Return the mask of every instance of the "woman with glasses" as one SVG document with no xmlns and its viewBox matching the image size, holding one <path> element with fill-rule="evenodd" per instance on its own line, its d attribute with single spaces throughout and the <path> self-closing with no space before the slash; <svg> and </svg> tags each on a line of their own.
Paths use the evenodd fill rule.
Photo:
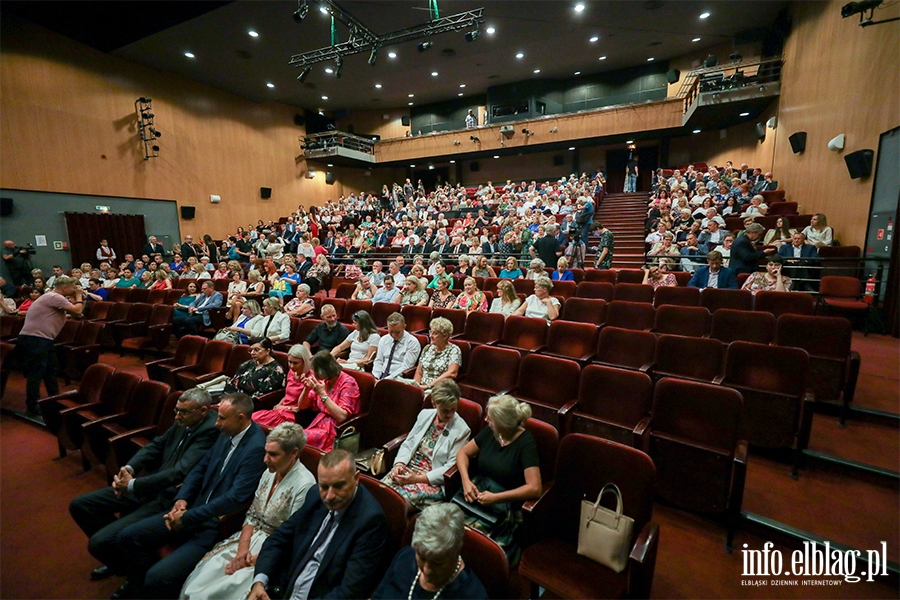
<svg viewBox="0 0 900 600">
<path fill-rule="evenodd" d="M 358 326 L 344 341 L 330 351 L 331 355 L 335 357 L 340 365 L 345 369 L 362 370 L 366 364 L 374 358 L 380 338 L 378 331 L 370 315 L 364 311 L 358 311 L 352 315 L 352 320 Z M 347 359 L 338 358 L 349 349 L 350 353 Z"/>
<path fill-rule="evenodd" d="M 250 351 L 251 359 L 240 365 L 235 374 L 225 385 L 225 394 L 241 392 L 255 399 L 267 393 L 284 388 L 285 382 L 285 374 L 280 365 L 272 355 L 273 343 L 269 338 L 255 338 L 250 341 Z"/>
</svg>

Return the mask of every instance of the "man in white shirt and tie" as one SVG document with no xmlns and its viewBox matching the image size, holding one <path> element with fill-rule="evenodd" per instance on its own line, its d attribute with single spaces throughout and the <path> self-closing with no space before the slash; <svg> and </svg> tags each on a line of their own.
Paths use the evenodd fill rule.
<svg viewBox="0 0 900 600">
<path fill-rule="evenodd" d="M 383 336 L 379 342 L 372 373 L 376 379 L 395 379 L 408 369 L 416 365 L 421 349 L 420 343 L 413 335 L 406 331 L 405 319 L 401 313 L 392 313 L 387 319 L 388 335 Z"/>
</svg>

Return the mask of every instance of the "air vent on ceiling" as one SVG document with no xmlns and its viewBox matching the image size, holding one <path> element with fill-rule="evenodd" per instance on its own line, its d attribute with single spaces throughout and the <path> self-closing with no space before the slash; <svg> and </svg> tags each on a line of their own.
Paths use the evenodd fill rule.
<svg viewBox="0 0 900 600">
<path fill-rule="evenodd" d="M 664 42 L 660 41 L 655 41 L 648 44 L 649 47 L 660 46 Z"/>
<path fill-rule="evenodd" d="M 450 48 L 445 48 L 441 53 L 444 57 L 448 58 L 452 58 L 456 56 L 456 52 L 454 49 Z"/>
<path fill-rule="evenodd" d="M 662 0 L 648 0 L 643 3 L 644 10 L 655 10 L 661 8 L 666 3 Z"/>
<path fill-rule="evenodd" d="M 491 75 L 490 75 L 486 78 L 491 79 L 495 79 L 500 77 L 499 75 L 495 74 Z"/>
<path fill-rule="evenodd" d="M 236 54 L 239 58 L 246 59 L 251 59 L 253 55 L 249 52 L 245 50 L 238 50 L 237 49 Z"/>
</svg>

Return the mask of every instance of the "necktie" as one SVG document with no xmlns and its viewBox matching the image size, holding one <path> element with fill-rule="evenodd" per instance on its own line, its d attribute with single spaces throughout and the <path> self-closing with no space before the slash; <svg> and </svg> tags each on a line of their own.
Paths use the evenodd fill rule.
<svg viewBox="0 0 900 600">
<path fill-rule="evenodd" d="M 388 377 L 390 374 L 390 370 L 394 354 L 398 345 L 399 340 L 394 339 L 391 350 L 389 354 L 387 362 L 384 370 L 382 374 L 382 378 Z"/>
<path fill-rule="evenodd" d="M 328 537 L 334 520 L 334 511 L 328 511 L 328 513 L 323 526 L 319 533 L 303 557 L 298 564 L 297 571 L 297 577 L 302 572 L 306 565 L 316 552 L 324 543 Z"/>
</svg>

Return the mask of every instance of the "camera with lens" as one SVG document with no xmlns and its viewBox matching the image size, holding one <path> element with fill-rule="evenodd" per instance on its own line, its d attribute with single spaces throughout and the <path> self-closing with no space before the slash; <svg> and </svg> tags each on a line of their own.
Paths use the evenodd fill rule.
<svg viewBox="0 0 900 600">
<path fill-rule="evenodd" d="M 19 254 L 26 255 L 36 255 L 36 248 L 30 243 L 23 247 L 17 246 L 16 249 Z"/>
</svg>

